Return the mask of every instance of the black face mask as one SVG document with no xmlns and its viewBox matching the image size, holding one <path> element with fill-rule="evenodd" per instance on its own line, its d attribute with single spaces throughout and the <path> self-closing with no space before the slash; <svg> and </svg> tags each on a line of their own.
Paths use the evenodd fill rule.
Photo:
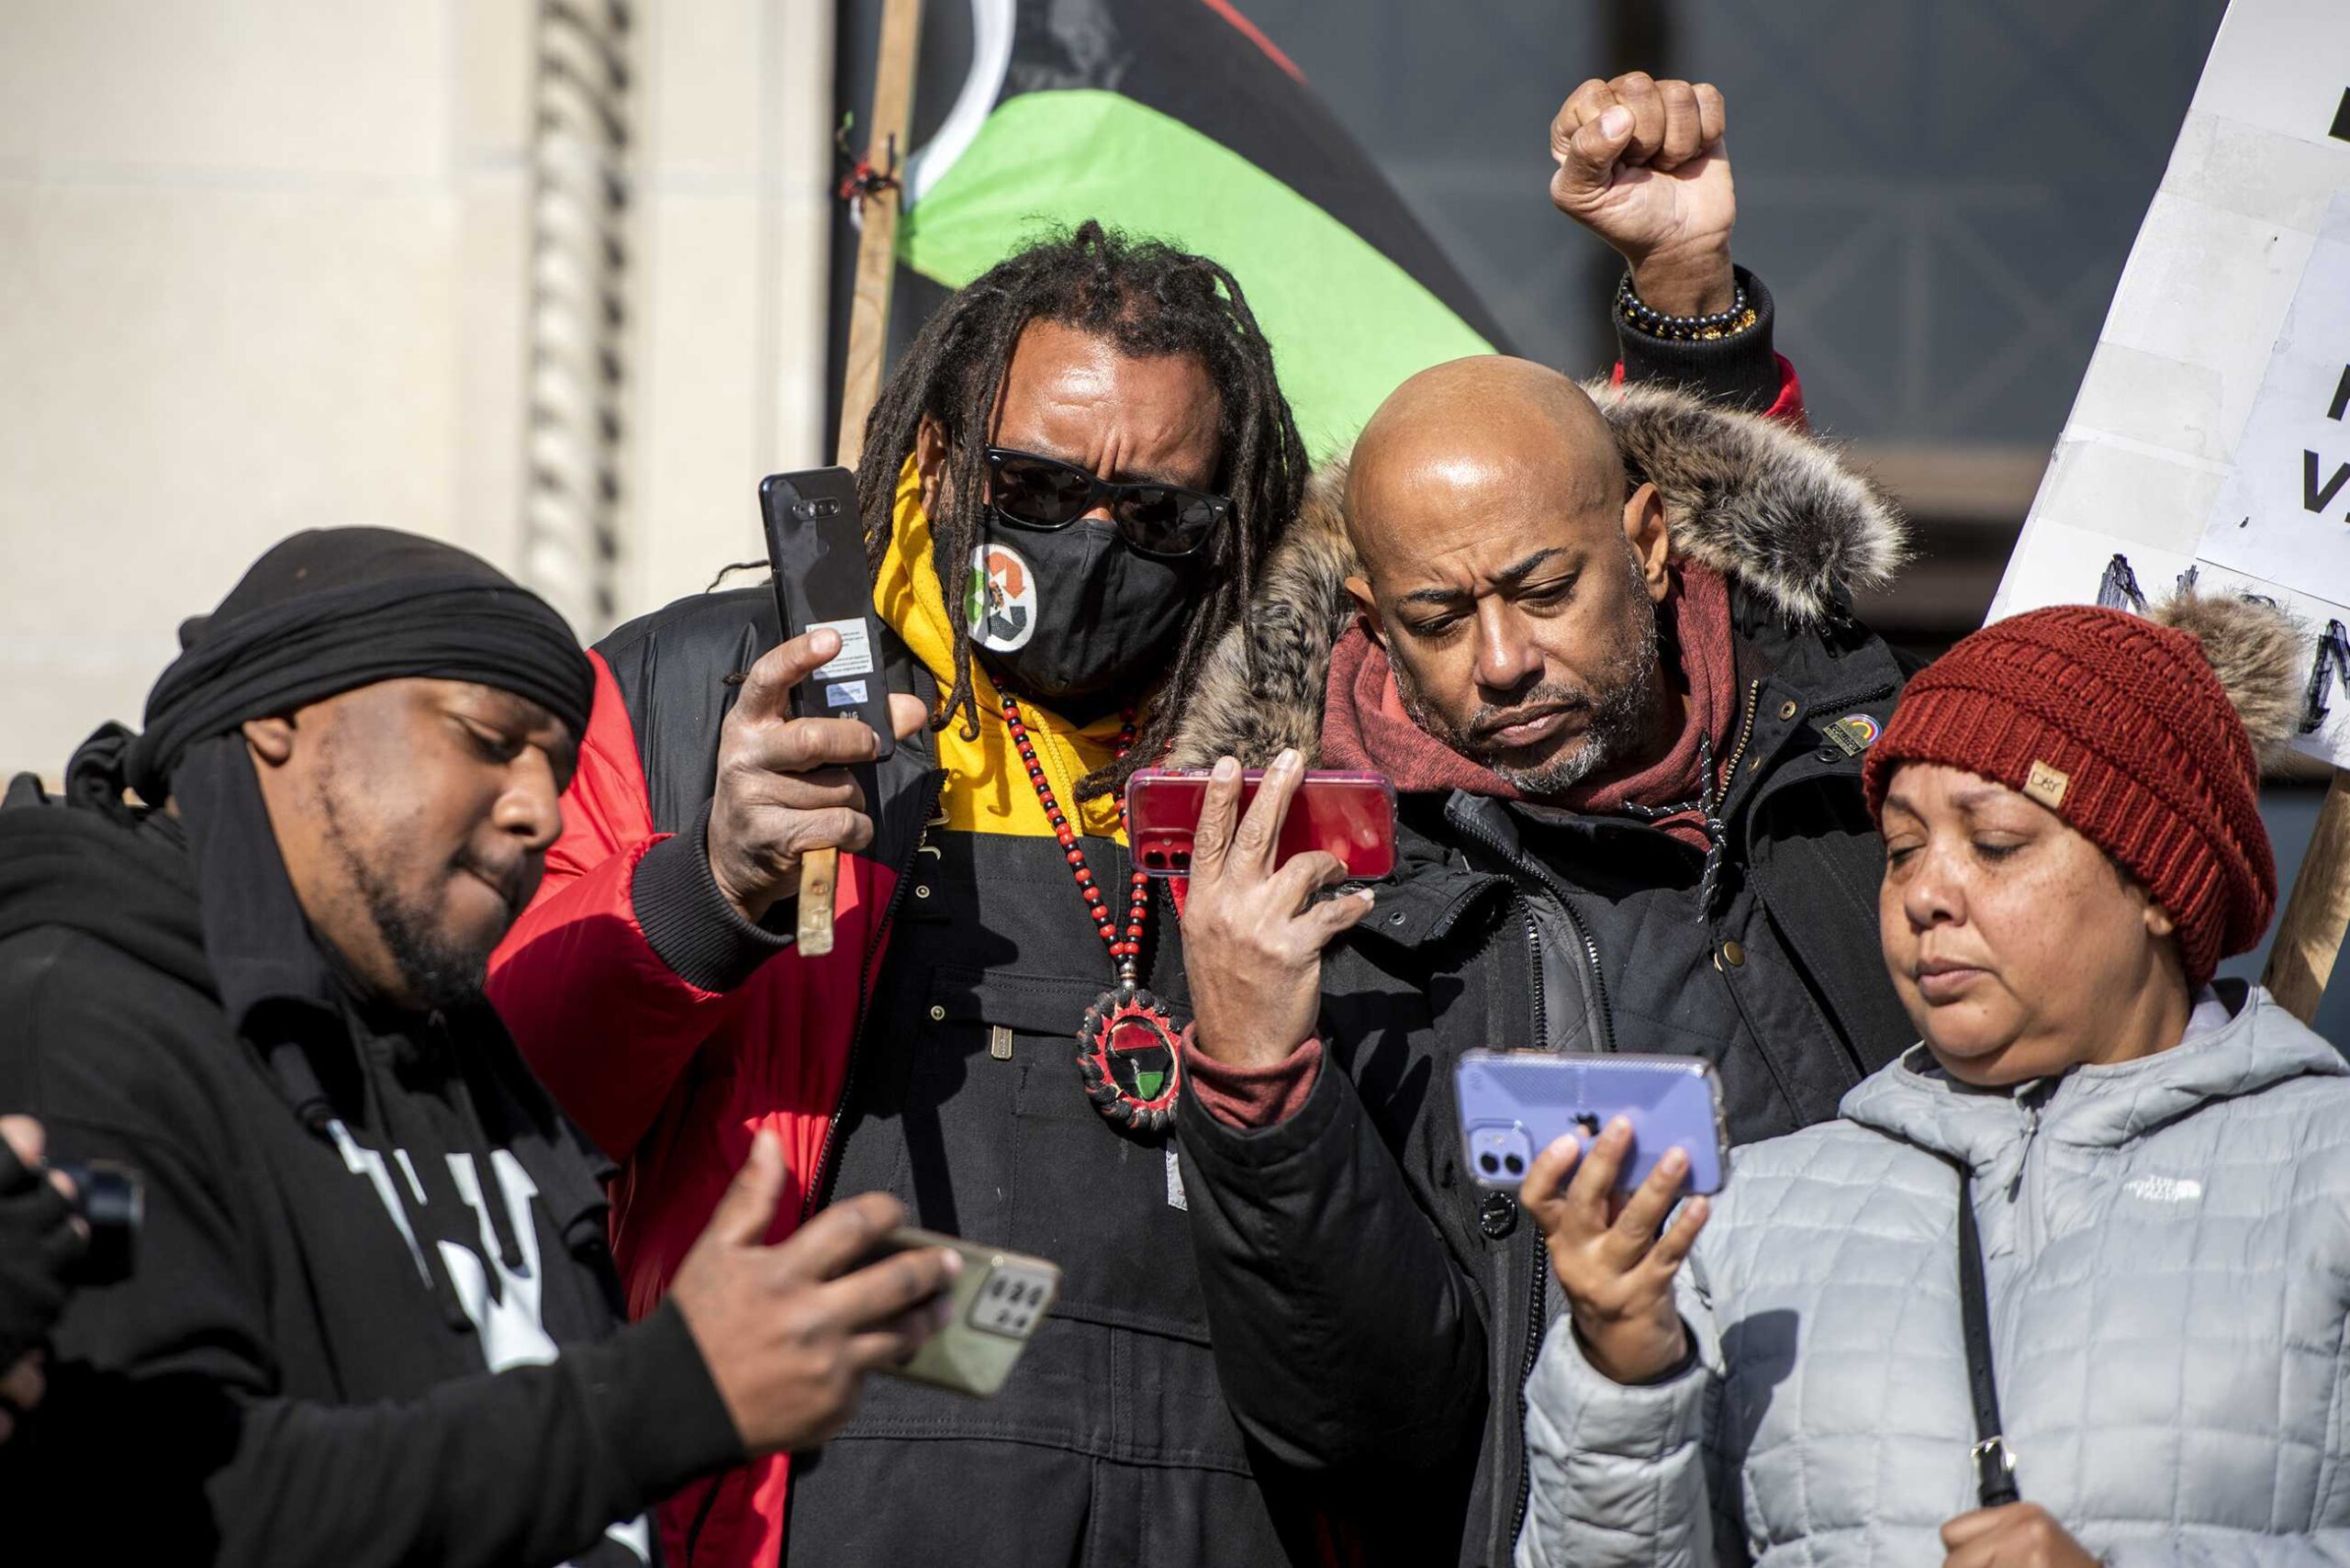
<svg viewBox="0 0 2350 1568">
<path fill-rule="evenodd" d="M 978 561 L 963 565 L 970 639 L 1017 695 L 1030 697 L 1080 720 L 1142 689 L 1163 673 L 1163 660 L 1192 610 L 1192 597 L 1205 554 L 1172 561 L 1141 555 L 1121 543 L 1111 521 L 1090 518 L 1052 532 L 1021 529 L 990 518 Z"/>
</svg>

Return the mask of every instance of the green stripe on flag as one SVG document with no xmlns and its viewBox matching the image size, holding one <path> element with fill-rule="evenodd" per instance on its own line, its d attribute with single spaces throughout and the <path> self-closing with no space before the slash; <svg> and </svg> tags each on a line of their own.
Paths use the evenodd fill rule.
<svg viewBox="0 0 2350 1568">
<path fill-rule="evenodd" d="M 1493 347 L 1418 282 L 1337 220 L 1257 166 L 1188 126 L 1113 92 L 1084 89 L 1023 94 L 997 106 L 964 153 L 903 219 L 899 232 L 901 260 L 950 288 L 964 286 L 1043 229 L 1073 226 L 1091 217 L 1133 234 L 1161 237 L 1221 262 L 1239 280 L 1276 355 L 1276 368 L 1309 450 L 1318 460 L 1344 447 L 1393 387 L 1421 368 Z"/>
</svg>

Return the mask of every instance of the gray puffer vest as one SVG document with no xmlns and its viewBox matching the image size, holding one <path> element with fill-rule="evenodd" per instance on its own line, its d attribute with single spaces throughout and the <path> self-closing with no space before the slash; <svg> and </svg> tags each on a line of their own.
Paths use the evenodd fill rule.
<svg viewBox="0 0 2350 1568">
<path fill-rule="evenodd" d="M 1989 1093 L 1953 1084 L 1919 1047 L 1849 1093 L 1838 1121 L 1740 1150 L 1732 1179 L 1681 1279 L 1681 1307 L 1698 1344 L 1698 1364 L 1662 1384 L 1625 1388 L 1593 1371 L 1563 1321 L 1549 1337 L 1528 1390 L 1534 1496 L 1516 1554 L 1519 1564 L 1901 1564 L 1941 1562 L 1940 1526 L 1975 1506 L 1969 1455 L 1974 1431 L 1957 1291 L 1954 1155 L 1973 1170 L 2004 1424 L 2021 1489 L 2108 1565 L 2350 1562 L 2350 1473 L 2345 1473 L 2345 1328 L 2350 1328 L 2350 1082 L 2342 1056 L 2258 991 L 2227 984 L 2233 1017 L 2157 1056 Z"/>
</svg>

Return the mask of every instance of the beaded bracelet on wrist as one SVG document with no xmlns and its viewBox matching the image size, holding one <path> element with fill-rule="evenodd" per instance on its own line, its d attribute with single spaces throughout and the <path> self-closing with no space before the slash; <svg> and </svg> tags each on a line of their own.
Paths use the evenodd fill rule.
<svg viewBox="0 0 2350 1568">
<path fill-rule="evenodd" d="M 1736 287 L 1731 307 L 1725 311 L 1701 316 L 1673 316 L 1657 310 L 1639 299 L 1628 272 L 1621 279 L 1615 301 L 1617 317 L 1624 325 L 1650 336 L 1673 341 L 1712 341 L 1731 337 L 1753 328 L 1760 315 L 1748 301 L 1742 284 Z"/>
</svg>

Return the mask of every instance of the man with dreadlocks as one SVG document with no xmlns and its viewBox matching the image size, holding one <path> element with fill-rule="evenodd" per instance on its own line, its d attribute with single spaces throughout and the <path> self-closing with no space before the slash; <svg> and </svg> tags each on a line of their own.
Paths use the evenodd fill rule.
<svg viewBox="0 0 2350 1568">
<path fill-rule="evenodd" d="M 1307 462 L 1264 340 L 1237 283 L 1211 260 L 1086 226 L 1011 257 L 955 296 L 921 331 L 869 417 L 858 486 L 903 744 L 875 767 L 871 733 L 851 721 L 791 718 L 790 690 L 838 650 L 828 631 L 783 644 L 767 585 L 693 598 L 621 629 L 595 649 L 598 697 L 543 890 L 499 954 L 492 992 L 543 1081 L 623 1168 L 614 1242 L 634 1313 L 651 1311 L 755 1132 L 779 1135 L 789 1170 L 787 1215 L 805 1215 L 840 1192 L 897 1191 L 923 1225 L 1050 1256 L 1066 1270 L 1060 1303 L 999 1397 L 968 1402 L 910 1385 L 869 1389 L 860 1417 L 819 1454 L 762 1462 L 676 1498 L 663 1521 L 675 1561 L 769 1565 L 782 1548 L 789 1481 L 791 1562 L 889 1561 L 954 1540 L 967 1562 L 1264 1563 L 1283 1554 L 1248 1449 L 1218 1394 L 1166 1125 L 1179 1088 L 1180 963 L 1171 913 L 1128 875 L 1116 802 L 1126 772 L 1166 750 L 1193 668 L 1248 602 L 1260 560 L 1299 507 Z M 840 846 L 834 950 L 812 958 L 791 948 L 799 857 L 823 845 Z M 1112 995 L 1134 1015 L 1097 1045 L 1090 1075 L 1072 1063 L 1090 1010 Z"/>
</svg>

